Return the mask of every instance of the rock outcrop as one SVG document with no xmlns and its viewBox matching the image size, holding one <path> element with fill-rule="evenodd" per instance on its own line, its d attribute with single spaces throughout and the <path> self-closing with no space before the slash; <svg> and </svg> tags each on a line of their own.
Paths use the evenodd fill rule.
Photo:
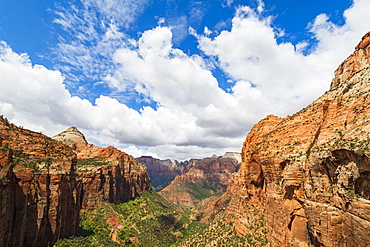
<svg viewBox="0 0 370 247">
<path fill-rule="evenodd" d="M 239 169 L 241 158 L 240 153 L 233 153 L 229 152 L 224 155 L 219 157 L 215 155 L 199 160 L 191 160 L 190 162 L 191 168 L 185 173 L 176 177 L 166 188 L 159 192 L 161 196 L 172 202 L 186 206 L 194 207 L 197 204 L 205 197 L 209 196 L 218 191 L 220 192 L 225 191 L 228 180 L 231 174 L 235 172 Z M 206 190 L 204 195 L 194 196 L 194 190 Z"/>
<path fill-rule="evenodd" d="M 184 173 L 188 171 L 192 165 L 189 161 L 180 162 L 176 161 L 172 161 L 168 159 L 164 160 L 157 159 L 150 156 L 142 156 L 134 159 L 140 163 L 143 164 L 147 167 L 148 174 L 151 180 L 151 184 L 157 191 L 162 189 L 168 185 L 175 177 Z"/>
<path fill-rule="evenodd" d="M 70 147 L 78 153 L 79 152 L 86 147 L 88 143 L 86 140 L 84 135 L 75 127 L 71 127 L 66 130 L 52 137 L 52 139 L 60 141 Z"/>
<path fill-rule="evenodd" d="M 76 156 L 71 149 L 60 143 L 51 139 L 44 135 L 20 128 L 10 123 L 5 118 L 0 118 L 0 237 L 1 241 L 0 246 L 44 246 L 55 241 L 60 238 L 77 232 L 79 225 L 80 202 L 82 191 L 74 170 L 77 160 Z"/>
<path fill-rule="evenodd" d="M 102 200 L 114 203 L 118 203 L 136 196 L 143 191 L 150 191 L 151 187 L 150 180 L 147 173 L 146 167 L 142 164 L 138 163 L 133 157 L 113 147 L 100 148 L 90 144 L 77 154 L 78 161 L 77 166 L 77 172 L 82 182 L 83 189 L 82 204 L 82 209 L 90 209 L 99 206 Z"/>
<path fill-rule="evenodd" d="M 356 51 L 343 62 L 336 71 L 330 90 L 307 107 L 292 116 L 282 118 L 268 116 L 255 125 L 247 136 L 242 149 L 242 164 L 239 172 L 232 176 L 229 181 L 227 195 L 238 195 L 241 202 L 261 207 L 265 215 L 269 240 L 272 246 L 367 246 L 370 242 L 370 164 L 370 147 L 370 37 L 368 33 L 356 48 Z M 242 216 L 238 216 L 235 222 L 236 229 L 242 236 L 249 224 Z"/>
<path fill-rule="evenodd" d="M 150 183 L 145 166 L 136 162 L 133 157 L 112 147 L 100 148 L 88 144 L 84 146 L 70 142 L 71 147 L 65 145 L 59 140 L 54 140 L 42 134 L 20 128 L 8 122 L 6 118 L 0 117 L 0 240 L 0 246 L 46 246 L 53 243 L 60 238 L 74 234 L 79 230 L 80 210 L 93 208 L 99 205 L 102 200 L 114 203 L 133 197 L 142 191 L 150 190 Z M 80 149 L 81 153 L 76 154 Z"/>
<path fill-rule="evenodd" d="M 71 127 L 65 131 L 53 137 L 53 139 L 57 140 L 71 147 L 77 154 L 77 159 L 76 172 L 81 183 L 82 187 L 82 197 L 81 201 L 82 209 L 92 209 L 98 207 L 102 201 L 107 201 L 111 203 L 118 203 L 136 196 L 143 191 L 148 191 L 151 189 L 150 180 L 148 176 L 146 167 L 142 164 L 138 163 L 133 157 L 111 146 L 102 148 L 87 143 L 86 139 L 82 133 L 75 127 Z"/>
</svg>

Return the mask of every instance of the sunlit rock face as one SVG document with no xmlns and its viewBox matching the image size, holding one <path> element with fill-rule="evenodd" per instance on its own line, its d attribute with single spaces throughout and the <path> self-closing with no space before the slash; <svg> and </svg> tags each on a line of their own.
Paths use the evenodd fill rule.
<svg viewBox="0 0 370 247">
<path fill-rule="evenodd" d="M 49 243 L 53 243 L 59 238 L 76 233 L 79 227 L 80 202 L 82 193 L 81 186 L 74 171 L 77 160 L 76 154 L 68 147 L 42 134 L 20 128 L 8 122 L 5 118 L 0 118 L 0 125 L 0 226 L 0 246 L 45 246 Z"/>
<path fill-rule="evenodd" d="M 161 190 L 171 182 L 175 177 L 184 173 L 188 171 L 192 166 L 193 161 L 183 161 L 185 162 L 172 161 L 168 159 L 164 160 L 157 159 L 150 156 L 142 156 L 134 159 L 143 164 L 147 167 L 148 174 L 151 179 L 151 185 L 157 189 L 155 190 Z"/>
<path fill-rule="evenodd" d="M 227 193 L 231 195 L 240 195 L 240 200 L 262 207 L 267 221 L 268 236 L 271 246 L 306 246 L 310 245 L 321 246 L 363 246 L 370 242 L 370 164 L 369 156 L 370 148 L 370 37 L 367 33 L 356 48 L 356 51 L 343 62 L 336 71 L 329 91 L 305 108 L 293 115 L 282 118 L 268 116 L 255 125 L 247 136 L 242 149 L 242 164 L 239 172 L 230 178 Z M 242 236 L 243 228 L 243 220 L 239 219 L 237 229 Z"/>
<path fill-rule="evenodd" d="M 79 152 L 86 147 L 88 143 L 85 138 L 83 134 L 75 127 L 71 127 L 66 130 L 52 137 L 55 140 L 61 141 L 63 143 L 67 145 L 77 152 Z"/>
<path fill-rule="evenodd" d="M 102 163 L 104 165 L 96 167 L 89 165 L 82 165 L 82 167 L 78 167 L 77 172 L 82 183 L 84 193 L 82 199 L 82 208 L 91 209 L 100 205 L 101 201 L 107 201 L 113 203 L 118 203 L 136 196 L 143 191 L 149 191 L 151 188 L 150 182 L 145 165 L 139 163 L 131 156 L 113 147 L 100 148 L 89 144 L 77 155 L 79 161 L 82 160 L 95 160 Z"/>
<path fill-rule="evenodd" d="M 79 230 L 80 209 L 89 209 L 99 206 L 102 201 L 117 202 L 136 196 L 142 191 L 150 190 L 150 182 L 145 166 L 135 161 L 133 157 L 112 147 L 100 148 L 84 143 L 85 137 L 76 129 L 68 129 L 77 134 L 77 140 L 75 134 L 65 136 L 75 138 L 71 140 L 55 140 L 42 134 L 21 128 L 11 124 L 6 118 L 0 117 L 0 240 L 0 246 L 46 246 L 65 236 L 74 234 Z"/>
<path fill-rule="evenodd" d="M 214 155 L 200 160 L 191 160 L 190 163 L 191 167 L 187 172 L 178 176 L 166 187 L 160 192 L 161 196 L 174 203 L 190 207 L 195 207 L 203 198 L 194 197 L 192 190 L 187 187 L 190 183 L 190 185 L 215 185 L 213 186 L 209 186 L 210 195 L 215 192 L 220 191 L 224 191 L 228 182 L 229 177 L 238 170 L 241 160 L 240 153 L 227 152 L 224 156 L 218 156 Z"/>
<path fill-rule="evenodd" d="M 103 148 L 88 144 L 83 134 L 76 127 L 72 127 L 53 137 L 55 139 L 71 147 L 77 154 L 77 159 L 76 172 L 81 183 L 83 194 L 81 200 L 82 209 L 92 209 L 98 207 L 102 201 L 107 201 L 113 203 L 118 203 L 136 196 L 141 192 L 150 190 L 151 186 L 146 167 L 142 164 L 138 163 L 133 157 L 111 146 Z"/>
</svg>

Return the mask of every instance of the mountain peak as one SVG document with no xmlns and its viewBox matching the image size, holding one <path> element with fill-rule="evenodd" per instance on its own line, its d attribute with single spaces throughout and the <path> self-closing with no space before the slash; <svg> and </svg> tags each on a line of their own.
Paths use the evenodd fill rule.
<svg viewBox="0 0 370 247">
<path fill-rule="evenodd" d="M 75 127 L 71 127 L 58 134 L 53 137 L 51 137 L 55 140 L 61 141 L 63 143 L 69 146 L 74 150 L 78 152 L 85 148 L 85 147 L 88 143 L 86 140 L 84 135 Z"/>
<path fill-rule="evenodd" d="M 368 68 L 370 63 L 370 31 L 364 35 L 359 43 L 355 48 L 355 52 L 350 55 L 338 68 L 334 73 L 335 75 L 331 83 L 330 89 L 334 89 L 337 86 L 345 82 L 350 79 L 362 70 Z"/>
</svg>

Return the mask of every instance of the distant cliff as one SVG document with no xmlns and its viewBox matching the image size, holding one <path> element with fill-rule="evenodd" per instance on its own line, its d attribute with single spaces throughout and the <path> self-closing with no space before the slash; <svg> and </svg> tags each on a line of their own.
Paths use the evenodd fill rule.
<svg viewBox="0 0 370 247">
<path fill-rule="evenodd" d="M 145 166 L 138 163 L 130 156 L 112 147 L 104 148 L 98 148 L 86 143 L 85 147 L 79 144 L 69 147 L 59 141 L 54 140 L 44 135 L 21 128 L 11 124 L 6 118 L 0 117 L 0 124 L 0 239 L 2 239 L 0 246 L 45 246 L 62 237 L 74 234 L 78 231 L 80 209 L 96 207 L 103 199 L 112 202 L 118 202 L 132 197 L 142 191 L 151 189 Z M 84 154 L 76 153 L 83 147 Z"/>
<path fill-rule="evenodd" d="M 191 168 L 185 173 L 176 177 L 166 188 L 159 192 L 161 196 L 172 202 L 186 206 L 194 207 L 197 204 L 202 200 L 213 195 L 218 192 L 224 192 L 230 175 L 238 170 L 241 160 L 240 153 L 231 153 L 231 152 L 219 157 L 216 155 L 199 160 L 191 160 Z"/>
<path fill-rule="evenodd" d="M 147 167 L 149 177 L 151 178 L 151 183 L 154 188 L 158 191 L 162 189 L 168 185 L 175 177 L 184 173 L 188 171 L 192 165 L 192 162 L 187 161 L 181 162 L 176 161 L 172 161 L 168 159 L 164 160 L 157 159 L 150 156 L 143 156 L 134 159 L 143 164 Z"/>
<path fill-rule="evenodd" d="M 336 71 L 329 91 L 311 104 L 292 116 L 281 118 L 270 115 L 256 124 L 247 136 L 242 149 L 242 164 L 239 172 L 230 178 L 226 196 L 239 196 L 240 205 L 252 204 L 262 208 L 266 221 L 269 240 L 272 246 L 367 246 L 370 242 L 370 134 L 370 35 L 367 34 L 356 48 L 356 51 L 343 62 Z M 236 216 L 235 228 L 242 236 L 248 232 L 248 220 L 243 208 L 239 208 L 240 213 Z"/>
</svg>

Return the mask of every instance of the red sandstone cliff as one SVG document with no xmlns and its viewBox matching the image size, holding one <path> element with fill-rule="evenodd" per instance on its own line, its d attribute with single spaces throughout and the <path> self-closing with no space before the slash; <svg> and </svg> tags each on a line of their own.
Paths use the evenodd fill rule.
<svg viewBox="0 0 370 247">
<path fill-rule="evenodd" d="M 330 90 L 307 107 L 294 115 L 283 118 L 268 116 L 255 125 L 247 136 L 242 149 L 242 164 L 239 172 L 230 178 L 226 196 L 237 195 L 242 204 L 253 204 L 261 207 L 267 221 L 268 236 L 271 246 L 367 246 L 370 242 L 370 124 L 370 35 L 367 34 L 356 48 L 356 51 L 343 62 L 336 71 Z M 240 213 L 235 221 L 235 227 L 240 235 L 244 235 L 248 226 L 248 221 L 241 208 Z"/>
<path fill-rule="evenodd" d="M 6 119 L 0 118 L 0 213 L 0 246 L 44 246 L 55 241 L 61 237 L 76 233 L 79 226 L 79 217 L 81 189 L 73 169 L 77 160 L 72 150 L 42 134 L 19 128 L 10 123 Z"/>
<path fill-rule="evenodd" d="M 135 160 L 142 164 L 144 164 L 147 168 L 148 174 L 151 179 L 151 185 L 157 189 L 155 190 L 160 190 L 164 187 L 168 185 L 175 177 L 184 173 L 188 171 L 192 165 L 191 162 L 186 161 L 184 162 L 172 161 L 168 159 L 166 160 L 161 160 L 154 158 L 150 156 L 143 156 L 138 158 L 135 158 Z"/>
<path fill-rule="evenodd" d="M 224 187 L 226 187 L 230 175 L 238 170 L 240 163 L 240 153 L 226 153 L 225 155 L 219 157 L 215 155 L 214 156 L 195 161 L 191 159 L 191 168 L 185 173 L 176 177 L 166 188 L 159 192 L 161 196 L 172 202 L 186 206 L 194 207 L 198 203 L 205 198 L 198 198 L 191 189 L 187 187 L 188 184 L 201 185 L 216 185 L 209 187 L 210 195 L 217 191 L 225 191 Z M 203 186 L 202 189 L 207 189 L 207 186 Z M 193 189 L 197 190 L 197 186 Z"/>
<path fill-rule="evenodd" d="M 148 191 L 151 189 L 150 180 L 147 173 L 146 167 L 142 164 L 138 163 L 133 157 L 113 147 L 100 148 L 90 144 L 77 154 L 77 160 L 90 161 L 81 165 L 77 165 L 77 172 L 82 182 L 83 187 L 82 206 L 83 209 L 89 209 L 97 207 L 102 200 L 114 203 L 122 202 L 123 200 L 133 198 L 143 191 Z M 88 165 L 91 160 L 97 161 L 100 163 L 107 163 L 101 166 Z"/>
<path fill-rule="evenodd" d="M 99 148 L 92 145 L 72 145 L 72 149 L 60 142 L 41 134 L 20 128 L 10 123 L 5 118 L 0 118 L 0 240 L 0 246 L 44 246 L 57 240 L 62 237 L 76 233 L 79 227 L 79 219 L 80 209 L 93 208 L 99 205 L 102 199 L 114 203 L 133 197 L 142 191 L 151 189 L 145 166 L 136 162 L 133 157 L 112 147 L 104 148 Z M 81 153 L 76 154 L 80 149 Z"/>
<path fill-rule="evenodd" d="M 113 203 L 118 203 L 130 198 L 137 196 L 140 192 L 150 190 L 151 186 L 146 167 L 142 164 L 138 163 L 133 157 L 111 146 L 103 148 L 88 144 L 83 134 L 76 127 L 71 127 L 52 138 L 71 147 L 77 155 L 77 159 L 76 172 L 81 183 L 82 187 L 82 209 L 91 209 L 99 206 L 103 200 Z"/>
</svg>

